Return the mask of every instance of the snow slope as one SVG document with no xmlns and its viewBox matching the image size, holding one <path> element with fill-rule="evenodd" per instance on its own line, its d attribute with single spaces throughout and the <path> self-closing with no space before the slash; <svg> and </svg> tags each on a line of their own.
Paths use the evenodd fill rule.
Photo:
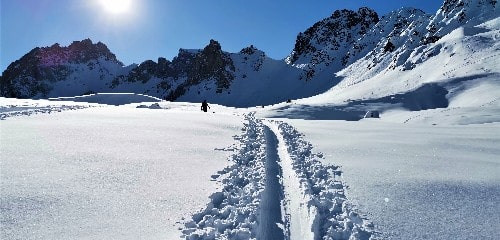
<svg viewBox="0 0 500 240">
<path fill-rule="evenodd" d="M 98 104 L 86 103 L 78 103 L 71 101 L 61 101 L 57 103 L 51 101 L 45 100 L 17 99 L 7 98 L 0 97 L 0 121 L 10 117 L 19 116 L 28 116 L 33 114 L 59 112 L 67 110 L 74 110 L 86 108 L 91 107 L 98 107 Z"/>
<path fill-rule="evenodd" d="M 318 159 L 322 156 L 313 153 L 311 144 L 303 140 L 301 135 L 287 124 L 278 122 L 264 122 L 258 119 L 252 113 L 247 115 L 243 135 L 235 138 L 240 143 L 232 157 L 233 165 L 224 169 L 217 176 L 223 184 L 223 190 L 212 195 L 206 209 L 194 215 L 192 221 L 187 222 L 183 231 L 185 239 L 359 239 L 366 240 L 375 235 L 373 224 L 357 213 L 345 196 L 346 187 L 340 178 L 341 174 L 337 166 L 323 166 Z"/>
<path fill-rule="evenodd" d="M 325 93 L 316 96 L 295 101 L 290 105 L 279 104 L 266 116 L 319 119 L 360 120 L 367 110 L 377 110 L 382 112 L 381 117 L 386 120 L 402 122 L 423 121 L 431 123 L 447 122 L 452 123 L 471 123 L 494 122 L 499 120 L 495 112 L 499 111 L 500 84 L 498 80 L 500 76 L 499 52 L 500 18 L 495 18 L 487 22 L 476 25 L 461 27 L 444 36 L 439 41 L 412 53 L 408 61 L 414 61 L 415 65 L 412 70 L 394 69 L 388 68 L 380 72 L 364 71 L 371 62 L 363 60 L 359 60 L 337 74 L 342 78 L 340 83 Z M 422 58 L 429 58 L 422 62 Z"/>
</svg>

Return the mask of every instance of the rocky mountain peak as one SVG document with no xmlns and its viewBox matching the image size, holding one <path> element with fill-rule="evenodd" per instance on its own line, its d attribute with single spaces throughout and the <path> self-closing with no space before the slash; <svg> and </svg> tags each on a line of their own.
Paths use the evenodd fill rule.
<svg viewBox="0 0 500 240">
<path fill-rule="evenodd" d="M 205 54 L 209 54 L 218 52 L 222 52 L 221 46 L 219 42 L 215 40 L 211 39 L 209 43 L 203 50 L 203 51 Z"/>
<path fill-rule="evenodd" d="M 338 50 L 345 44 L 351 44 L 359 36 L 365 33 L 375 24 L 379 21 L 378 13 L 368 8 L 364 7 L 356 11 L 344 9 L 345 10 L 336 10 L 331 16 L 316 23 L 305 31 L 297 36 L 295 46 L 289 57 L 287 57 L 287 62 L 291 64 L 309 62 L 315 53 L 319 55 L 321 51 L 326 49 L 331 50 Z M 311 55 L 308 57 L 305 55 Z"/>
<path fill-rule="evenodd" d="M 106 45 L 100 42 L 94 44 L 90 39 L 85 39 L 81 41 L 75 41 L 65 48 L 56 43 L 48 47 L 39 47 L 35 48 L 18 60 L 9 65 L 3 74 L 0 92 L 4 96 L 19 97 L 23 97 L 39 95 L 44 96 L 50 91 L 50 86 L 45 81 L 54 82 L 66 79 L 74 71 L 76 71 L 72 65 L 82 64 L 87 69 L 92 70 L 95 68 L 100 68 L 99 62 L 106 61 L 111 63 L 119 67 L 124 66 L 109 49 Z M 10 83 L 15 79 L 19 80 L 14 84 Z M 105 77 L 101 74 L 100 78 Z M 16 84 L 21 86 L 13 86 Z"/>
<path fill-rule="evenodd" d="M 235 69 L 234 65 L 229 55 L 221 50 L 221 45 L 216 41 L 212 39 L 208 45 L 198 54 L 196 56 L 192 65 L 189 69 L 188 74 L 188 82 L 191 84 L 196 84 L 205 79 L 211 78 L 216 80 L 217 92 L 222 92 L 222 90 L 229 87 L 230 83 L 234 78 L 234 75 L 229 71 L 234 71 Z"/>
<path fill-rule="evenodd" d="M 240 49 L 240 54 L 251 55 L 255 54 L 257 52 L 261 52 L 261 51 L 252 45 L 251 45 L 247 47 L 246 47 L 241 50 Z"/>
<path fill-rule="evenodd" d="M 102 58 L 107 61 L 110 61 L 118 64 L 123 65 L 109 49 L 106 45 L 101 42 L 95 44 L 89 39 L 85 39 L 81 41 L 73 41 L 70 45 L 66 47 L 62 47 L 57 43 L 49 47 L 38 48 L 40 49 L 36 54 L 37 59 L 39 60 L 39 64 L 44 67 L 49 67 L 62 65 L 70 63 L 75 64 L 82 63 L 86 63 L 92 60 L 96 60 Z"/>
</svg>

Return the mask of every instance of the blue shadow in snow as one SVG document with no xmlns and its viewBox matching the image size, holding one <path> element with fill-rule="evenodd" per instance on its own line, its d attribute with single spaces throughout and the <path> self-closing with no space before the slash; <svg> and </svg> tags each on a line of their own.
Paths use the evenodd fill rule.
<svg viewBox="0 0 500 240">
<path fill-rule="evenodd" d="M 479 74 L 460 78 L 456 78 L 444 83 L 429 83 L 409 92 L 393 95 L 375 99 L 361 100 L 355 100 L 341 106 L 331 105 L 314 106 L 308 105 L 290 105 L 279 108 L 272 115 L 267 117 L 274 118 L 286 118 L 295 119 L 318 120 L 334 120 L 357 121 L 363 118 L 366 111 L 378 111 L 382 112 L 390 109 L 401 108 L 411 111 L 417 111 L 440 108 L 445 108 L 449 106 L 449 102 L 447 98 L 448 89 L 453 88 L 460 87 L 463 82 L 475 80 L 493 75 L 491 74 Z"/>
</svg>

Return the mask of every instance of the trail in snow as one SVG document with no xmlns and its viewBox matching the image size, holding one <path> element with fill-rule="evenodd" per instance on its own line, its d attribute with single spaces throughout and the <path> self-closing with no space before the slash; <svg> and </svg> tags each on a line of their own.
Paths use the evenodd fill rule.
<svg viewBox="0 0 500 240">
<path fill-rule="evenodd" d="M 264 191 L 262 192 L 262 196 L 260 210 L 260 220 L 259 224 L 260 228 L 258 239 L 269 240 L 283 240 L 284 238 L 282 215 L 282 205 L 281 203 L 283 195 L 283 189 L 281 183 L 280 184 L 281 170 L 279 164 L 278 165 L 279 159 L 277 149 L 277 139 L 273 132 L 267 127 L 265 128 L 266 150 L 266 183 Z"/>
<path fill-rule="evenodd" d="M 299 202 L 299 210 L 291 208 L 288 212 L 290 215 L 290 225 L 291 239 L 354 239 L 367 240 L 375 236 L 374 225 L 362 216 L 358 214 L 357 210 L 348 200 L 345 193 L 347 187 L 340 178 L 342 173 L 338 166 L 331 165 L 325 166 L 318 160 L 323 158 L 322 154 L 317 154 L 313 152 L 313 148 L 311 144 L 303 139 L 303 135 L 290 125 L 282 122 L 275 122 L 278 130 L 276 134 L 286 147 L 286 151 L 282 148 L 280 156 L 283 155 L 283 160 L 288 158 L 292 161 L 282 161 L 285 177 L 285 172 L 290 171 L 289 175 L 299 179 L 299 191 L 289 187 L 294 185 L 292 183 L 287 187 L 285 183 L 285 196 L 290 196 L 289 203 Z M 300 218 L 300 225 L 294 225 L 293 218 Z M 304 225 L 304 219 L 311 224 Z M 294 231 L 299 235 L 293 235 Z M 288 163 L 290 166 L 284 166 Z M 311 235 L 311 230 L 314 235 Z"/>
<path fill-rule="evenodd" d="M 256 119 L 253 113 L 247 115 L 243 135 L 234 138 L 241 144 L 231 158 L 234 164 L 220 172 L 220 180 L 223 185 L 223 190 L 212 195 L 210 202 L 204 210 L 194 215 L 192 220 L 186 223 L 183 231 L 185 239 L 269 239 L 314 240 L 318 239 L 367 240 L 375 236 L 374 227 L 369 221 L 358 214 L 356 209 L 350 204 L 345 195 L 346 187 L 340 179 L 341 173 L 338 166 L 325 166 L 318 160 L 323 155 L 313 153 L 311 144 L 303 139 L 301 134 L 291 126 L 285 123 L 264 121 Z"/>
<path fill-rule="evenodd" d="M 312 218 L 315 214 L 315 212 L 309 212 L 310 210 L 314 211 L 314 209 L 309 209 L 307 203 L 310 199 L 303 193 L 301 186 L 301 181 L 295 173 L 293 169 L 293 164 L 283 137 L 279 132 L 277 125 L 266 121 L 266 124 L 278 141 L 278 151 L 280 162 L 280 166 L 282 170 L 282 182 L 284 190 L 284 218 L 286 222 L 285 228 L 288 234 L 288 239 L 294 240 L 307 239 L 314 239 L 314 234 L 312 230 L 313 223 Z"/>
</svg>

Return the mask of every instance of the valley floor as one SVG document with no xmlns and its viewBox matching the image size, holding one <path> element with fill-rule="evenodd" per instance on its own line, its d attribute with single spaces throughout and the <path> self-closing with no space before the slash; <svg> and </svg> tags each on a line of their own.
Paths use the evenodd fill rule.
<svg viewBox="0 0 500 240">
<path fill-rule="evenodd" d="M 28 103 L 22 106 L 13 104 L 0 107 L 1 155 L 0 235 L 2 239 L 228 239 L 410 239 L 495 239 L 499 227 L 500 173 L 500 123 L 459 126 L 392 123 L 368 119 L 353 122 L 326 120 L 261 119 L 247 110 L 227 108 L 214 105 L 209 113 L 201 113 L 197 105 L 178 103 L 160 103 L 160 109 L 136 108 L 134 104 L 116 107 L 99 105 L 51 106 L 46 111 L 35 111 Z"/>
</svg>

